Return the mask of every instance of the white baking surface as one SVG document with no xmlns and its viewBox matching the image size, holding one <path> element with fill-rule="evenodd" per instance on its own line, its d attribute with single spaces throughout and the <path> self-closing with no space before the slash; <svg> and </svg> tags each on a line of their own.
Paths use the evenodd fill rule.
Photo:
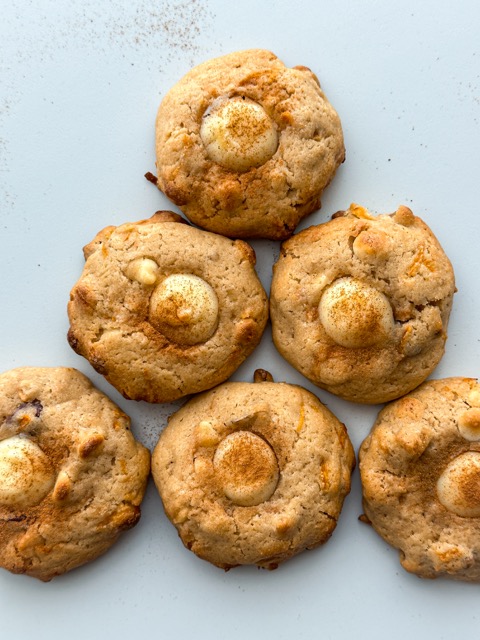
<svg viewBox="0 0 480 640">
<path fill-rule="evenodd" d="M 100 228 L 150 216 L 156 209 L 174 208 L 143 176 L 154 169 L 154 119 L 161 96 L 193 65 L 228 52 L 253 47 L 271 48 L 288 66 L 303 64 L 314 69 L 343 123 L 348 158 L 324 196 L 322 209 L 301 224 L 321 223 L 354 200 L 378 213 L 393 211 L 400 204 L 408 205 L 431 226 L 454 264 L 458 286 L 445 356 L 433 377 L 459 375 L 475 377 L 479 373 L 480 337 L 479 274 L 480 6 L 477 1 L 346 1 L 170 0 L 117 2 L 33 0 L 0 0 L 0 368 L 68 365 L 80 369 L 132 417 L 136 436 L 152 447 L 170 414 L 183 403 L 155 406 L 126 401 L 66 344 L 66 302 L 83 265 L 82 248 Z M 357 518 L 362 513 L 358 469 L 333 539 L 320 549 L 301 554 L 272 573 L 244 567 L 224 573 L 186 551 L 165 516 L 153 485 L 149 487 L 140 523 L 99 560 L 46 584 L 0 571 L 0 638 L 9 638 L 150 638 L 362 638 L 379 639 L 479 637 L 479 585 L 418 579 L 400 568 L 397 553 Z M 260 346 L 232 378 L 250 381 L 256 367 L 268 368 L 276 379 L 302 384 L 317 394 L 345 422 L 357 451 L 379 409 L 350 404 L 313 387 L 275 352 L 268 330 Z M 260 277 L 268 290 L 278 242 L 254 241 Z"/>
</svg>

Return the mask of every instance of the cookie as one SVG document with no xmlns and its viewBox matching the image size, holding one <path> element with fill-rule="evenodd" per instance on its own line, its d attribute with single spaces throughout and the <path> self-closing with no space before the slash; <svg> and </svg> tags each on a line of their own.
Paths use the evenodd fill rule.
<svg viewBox="0 0 480 640">
<path fill-rule="evenodd" d="M 0 374 L 0 566 L 14 573 L 26 574 L 47 581 L 96 558 L 110 547 L 123 531 L 133 527 L 140 518 L 140 507 L 149 474 L 150 456 L 148 450 L 135 440 L 129 429 L 130 419 L 78 371 L 67 368 L 20 368 Z"/>
<path fill-rule="evenodd" d="M 355 458 L 345 427 L 313 394 L 298 386 L 273 382 L 269 374 L 258 369 L 255 374 L 256 383 L 228 382 L 191 400 L 171 417 L 152 455 L 152 473 L 167 515 L 178 531 L 184 545 L 198 556 L 223 569 L 249 564 L 271 569 L 299 552 L 316 547 L 327 541 L 336 526 L 343 502 L 350 489 L 350 478 Z"/>
<path fill-rule="evenodd" d="M 365 518 L 386 541 L 400 551 L 400 562 L 406 570 L 425 578 L 447 577 L 459 580 L 480 582 L 480 386 L 476 380 L 467 378 L 449 378 L 426 382 L 410 394 L 388 405 L 380 413 L 371 433 L 362 444 L 359 455 L 364 501 Z"/>
<path fill-rule="evenodd" d="M 285 359 L 316 385 L 348 400 L 363 403 L 381 403 L 397 398 L 413 389 L 426 379 L 439 362 L 444 352 L 447 327 L 455 286 L 452 266 L 431 230 L 406 207 L 400 206 L 394 214 L 374 216 L 361 207 L 352 204 L 349 210 L 334 215 L 331 221 L 302 231 L 284 243 L 273 273 L 270 300 L 271 317 L 274 343 Z"/>
<path fill-rule="evenodd" d="M 198 226 L 230 237 L 283 239 L 291 235 L 300 220 L 320 207 L 320 196 L 345 158 L 342 129 L 339 117 L 326 98 L 315 75 L 305 66 L 288 68 L 271 52 L 257 49 L 233 53 L 208 61 L 192 69 L 165 96 L 159 108 L 156 123 L 156 144 L 158 187 Z"/>
<path fill-rule="evenodd" d="M 240 240 L 235 241 L 194 228 L 181 222 L 181 217 L 169 212 L 159 212 L 148 220 L 106 228 L 84 249 L 86 263 L 82 275 L 72 290 L 68 310 L 70 325 L 68 337 L 70 345 L 127 398 L 152 402 L 170 402 L 183 396 L 210 388 L 226 380 L 254 349 L 259 342 L 268 318 L 268 304 L 265 292 L 255 272 L 255 253 L 248 244 Z"/>
</svg>

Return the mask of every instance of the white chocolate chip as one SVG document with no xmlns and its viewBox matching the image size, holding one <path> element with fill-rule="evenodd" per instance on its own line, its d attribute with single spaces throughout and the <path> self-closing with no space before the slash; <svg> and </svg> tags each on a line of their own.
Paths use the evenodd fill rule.
<svg viewBox="0 0 480 640">
<path fill-rule="evenodd" d="M 462 414 L 460 416 L 458 420 L 458 430 L 463 438 L 469 441 L 480 441 L 480 408 L 475 407 L 469 409 Z"/>
<path fill-rule="evenodd" d="M 437 482 L 437 493 L 440 503 L 451 512 L 462 517 L 480 517 L 480 453 L 472 451 L 470 451 L 460 455 L 449 464 L 440 477 Z"/>
<path fill-rule="evenodd" d="M 143 285 L 150 286 L 156 283 L 160 270 L 158 264 L 153 260 L 149 258 L 138 258 L 129 263 L 125 272 L 128 278 L 136 281 Z"/>
<path fill-rule="evenodd" d="M 222 440 L 215 452 L 213 461 L 216 477 L 226 497 L 238 506 L 254 506 L 266 501 L 271 497 L 275 490 L 279 479 L 279 470 L 276 456 L 269 444 L 262 438 L 248 431 L 241 430 L 230 434 Z"/>
<path fill-rule="evenodd" d="M 349 348 L 369 347 L 383 342 L 390 337 L 394 329 L 394 321 L 392 307 L 384 294 L 369 285 L 351 277 L 344 277 L 338 279 L 324 291 L 319 306 L 319 318 L 326 332 L 337 344 Z"/>
<path fill-rule="evenodd" d="M 390 248 L 390 240 L 387 234 L 383 231 L 376 229 L 368 229 L 361 232 L 354 240 L 352 249 L 356 257 L 361 260 L 366 262 L 373 261 L 378 261 L 385 260 L 388 255 Z"/>
<path fill-rule="evenodd" d="M 208 112 L 204 115 L 200 131 L 200 135 L 209 157 L 216 163 L 228 169 L 241 172 L 264 164 L 276 151 L 278 143 L 277 131 L 273 122 L 261 105 L 249 99 L 238 96 L 231 99 L 219 98 L 211 106 Z"/>
<path fill-rule="evenodd" d="M 467 402 L 473 407 L 480 407 L 480 387 L 477 383 L 471 390 L 468 395 Z"/>
<path fill-rule="evenodd" d="M 210 474 L 212 465 L 210 460 L 208 460 L 203 457 L 199 457 L 194 459 L 194 466 L 195 474 L 200 477 L 205 478 Z"/>
<path fill-rule="evenodd" d="M 43 499 L 53 486 L 54 482 L 54 472 L 48 458 L 39 446 L 26 437 L 15 436 L 0 442 L 0 505 L 16 508 L 22 508 L 37 504 Z"/>
<path fill-rule="evenodd" d="M 202 420 L 195 428 L 195 436 L 196 442 L 199 447 L 212 447 L 218 444 L 219 436 L 214 424 L 210 421 L 206 420 Z"/>
<path fill-rule="evenodd" d="M 198 343 L 207 341 L 214 333 L 218 325 L 219 310 L 217 297 L 215 291 L 208 283 L 198 276 L 189 274 L 173 274 L 164 279 L 156 288 L 152 294 L 150 301 L 149 319 L 153 326 L 171 340 L 179 344 L 193 345 Z"/>
</svg>

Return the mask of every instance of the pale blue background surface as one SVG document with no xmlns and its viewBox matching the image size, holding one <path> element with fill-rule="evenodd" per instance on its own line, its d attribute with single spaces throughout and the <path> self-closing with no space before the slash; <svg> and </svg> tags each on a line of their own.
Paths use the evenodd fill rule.
<svg viewBox="0 0 480 640">
<path fill-rule="evenodd" d="M 101 227 L 150 216 L 157 209 L 174 208 L 142 175 L 154 169 L 154 118 L 160 98 L 194 63 L 249 46 L 270 48 L 287 64 L 311 66 L 342 119 L 348 158 L 324 196 L 322 210 L 302 223 L 302 227 L 327 220 L 332 213 L 356 201 L 376 212 L 390 212 L 406 203 L 432 227 L 454 264 L 458 287 L 445 356 L 434 376 L 478 376 L 480 356 L 479 252 L 480 84 L 480 5 L 476 2 L 318 2 L 192 1 L 70 2 L 1 0 L 0 35 L 0 367 L 65 365 L 78 367 L 133 417 L 135 434 L 148 445 L 153 445 L 169 414 L 181 405 L 150 406 L 126 401 L 68 347 L 66 306 L 70 289 L 82 270 L 82 248 Z M 0 638 L 48 637 L 54 640 L 104 637 L 221 638 L 361 638 L 380 639 L 477 637 L 479 624 L 479 586 L 443 581 L 422 581 L 401 569 L 396 552 L 357 519 L 361 511 L 358 470 L 334 537 L 320 550 L 303 554 L 271 573 L 246 567 L 225 574 L 184 550 L 172 526 L 166 520 L 154 488 L 150 487 L 140 524 L 99 560 L 48 584 L 0 572 Z M 250 381 L 255 367 L 269 368 L 277 380 L 288 380 L 316 390 L 276 354 L 268 330 L 259 348 L 233 377 Z M 317 389 L 317 394 L 347 425 L 356 449 L 368 432 L 379 408 L 351 405 Z M 267 290 L 278 244 L 255 240 L 259 273 Z"/>
</svg>

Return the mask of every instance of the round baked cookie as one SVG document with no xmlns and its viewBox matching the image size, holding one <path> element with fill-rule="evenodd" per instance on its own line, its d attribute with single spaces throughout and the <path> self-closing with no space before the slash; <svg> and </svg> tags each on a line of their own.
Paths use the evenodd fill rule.
<svg viewBox="0 0 480 640">
<path fill-rule="evenodd" d="M 140 505 L 145 491 L 150 463 L 150 452 L 135 440 L 129 429 L 130 419 L 78 371 L 68 368 L 32 368 L 15 369 L 0 375 L 0 566 L 14 573 L 26 574 L 47 581 L 96 558 L 107 550 L 117 539 L 121 532 L 134 526 L 140 518 Z"/>
<path fill-rule="evenodd" d="M 344 425 L 312 394 L 299 386 L 274 382 L 268 373 L 258 369 L 255 374 L 255 383 L 229 382 L 192 399 L 171 417 L 152 455 L 152 473 L 168 517 L 177 529 L 184 545 L 198 556 L 221 568 L 228 569 L 238 565 L 253 564 L 270 569 L 299 552 L 325 543 L 335 529 L 344 499 L 350 489 L 350 477 L 355 461 L 354 453 Z"/>
<path fill-rule="evenodd" d="M 280 257 L 274 267 L 270 299 L 270 307 L 274 343 L 285 359 L 315 384 L 348 400 L 363 403 L 381 403 L 397 398 L 413 389 L 427 378 L 443 356 L 448 322 L 455 286 L 452 266 L 431 230 L 406 207 L 400 206 L 394 214 L 373 216 L 360 206 L 352 205 L 349 210 L 335 214 L 331 221 L 302 231 L 283 244 Z"/>
<path fill-rule="evenodd" d="M 427 381 L 410 394 L 388 405 L 379 415 L 371 433 L 362 444 L 359 455 L 364 501 L 365 518 L 389 544 L 400 550 L 400 562 L 406 570 L 426 578 L 446 577 L 468 581 L 480 582 L 480 386 L 476 379 L 462 378 Z"/>
<path fill-rule="evenodd" d="M 72 290 L 68 311 L 70 321 L 69 344 L 127 398 L 152 402 L 168 402 L 212 387 L 228 378 L 258 344 L 267 321 L 268 305 L 266 295 L 254 269 L 256 255 L 248 244 L 240 240 L 235 241 L 182 224 L 180 216 L 169 212 L 158 212 L 148 220 L 105 228 L 84 250 L 86 263 L 81 277 Z"/>
<path fill-rule="evenodd" d="M 338 115 L 326 99 L 314 74 L 304 66 L 288 68 L 270 51 L 254 49 L 229 54 L 206 62 L 192 69 L 165 96 L 159 108 L 156 123 L 156 143 L 158 186 L 193 222 L 201 227 L 230 237 L 283 239 L 291 235 L 300 220 L 320 207 L 320 196 L 345 158 L 342 129 Z"/>
</svg>

